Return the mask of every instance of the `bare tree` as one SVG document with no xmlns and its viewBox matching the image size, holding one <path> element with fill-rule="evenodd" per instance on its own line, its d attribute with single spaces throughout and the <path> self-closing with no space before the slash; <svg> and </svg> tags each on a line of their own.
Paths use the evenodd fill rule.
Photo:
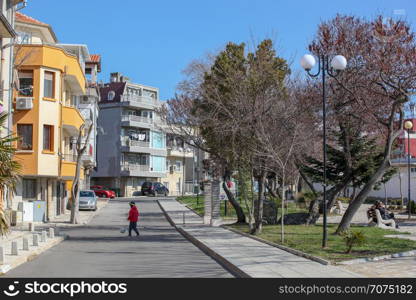
<svg viewBox="0 0 416 300">
<path fill-rule="evenodd" d="M 80 127 L 76 145 L 77 158 L 76 163 L 76 167 L 75 174 L 71 191 L 72 200 L 70 222 L 72 224 L 78 224 L 79 222 L 78 216 L 79 208 L 79 202 L 80 180 L 80 173 L 82 160 L 82 156 L 86 149 L 89 144 L 89 138 L 94 124 L 90 124 L 87 129 L 84 128 L 87 126 L 84 122 Z M 84 131 L 87 130 L 86 136 Z"/>
</svg>

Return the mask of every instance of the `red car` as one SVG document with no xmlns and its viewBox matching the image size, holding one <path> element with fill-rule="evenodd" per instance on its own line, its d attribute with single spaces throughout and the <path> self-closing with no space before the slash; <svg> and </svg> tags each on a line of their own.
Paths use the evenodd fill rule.
<svg viewBox="0 0 416 300">
<path fill-rule="evenodd" d="M 91 186 L 91 191 L 92 189 L 97 197 L 106 198 L 115 198 L 115 196 L 116 196 L 114 191 L 106 189 L 102 186 L 98 185 L 93 185 L 95 186 Z"/>
</svg>

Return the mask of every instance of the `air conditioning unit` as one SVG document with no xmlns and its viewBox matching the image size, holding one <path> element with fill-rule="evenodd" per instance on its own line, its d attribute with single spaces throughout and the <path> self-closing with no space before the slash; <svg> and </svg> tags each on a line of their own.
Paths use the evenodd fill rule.
<svg viewBox="0 0 416 300">
<path fill-rule="evenodd" d="M 90 102 L 89 101 L 89 97 L 84 95 L 85 96 L 81 96 L 81 102 L 86 103 Z"/>
<path fill-rule="evenodd" d="M 17 97 L 16 100 L 16 110 L 29 110 L 33 108 L 33 98 L 31 97 Z"/>
</svg>

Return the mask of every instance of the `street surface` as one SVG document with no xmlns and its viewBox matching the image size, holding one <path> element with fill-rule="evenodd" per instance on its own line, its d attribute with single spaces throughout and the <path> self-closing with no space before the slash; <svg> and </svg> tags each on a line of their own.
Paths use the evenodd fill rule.
<svg viewBox="0 0 416 300">
<path fill-rule="evenodd" d="M 140 236 L 136 237 L 133 231 L 133 237 L 128 237 L 126 233 L 120 233 L 120 228 L 128 225 L 127 214 L 129 207 L 128 202 L 132 200 L 125 198 L 110 200 L 109 204 L 98 213 L 89 224 L 85 226 L 61 229 L 61 231 L 69 235 L 69 239 L 42 254 L 32 261 L 24 264 L 8 272 L 6 277 L 135 277 L 160 277 L 164 278 L 203 277 L 233 277 L 210 257 L 206 255 L 183 237 L 168 223 L 160 208 L 153 197 L 133 198 L 140 212 L 139 226 Z"/>
</svg>

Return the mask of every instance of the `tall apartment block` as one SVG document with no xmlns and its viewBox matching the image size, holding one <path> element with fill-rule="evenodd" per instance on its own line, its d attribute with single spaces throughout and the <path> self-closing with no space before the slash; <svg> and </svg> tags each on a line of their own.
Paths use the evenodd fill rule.
<svg viewBox="0 0 416 300">
<path fill-rule="evenodd" d="M 166 158 L 167 154 L 166 143 L 166 136 L 162 129 L 162 121 L 155 111 L 162 104 L 159 100 L 159 90 L 156 88 L 130 82 L 128 78 L 118 73 L 111 73 L 110 82 L 101 86 L 100 91 L 101 96 L 99 104 L 100 114 L 98 120 L 97 151 L 97 167 L 92 176 L 93 182 L 98 185 L 102 185 L 116 190 L 120 196 L 131 196 L 135 191 L 139 191 L 143 181 L 159 181 L 166 176 Z"/>
</svg>

